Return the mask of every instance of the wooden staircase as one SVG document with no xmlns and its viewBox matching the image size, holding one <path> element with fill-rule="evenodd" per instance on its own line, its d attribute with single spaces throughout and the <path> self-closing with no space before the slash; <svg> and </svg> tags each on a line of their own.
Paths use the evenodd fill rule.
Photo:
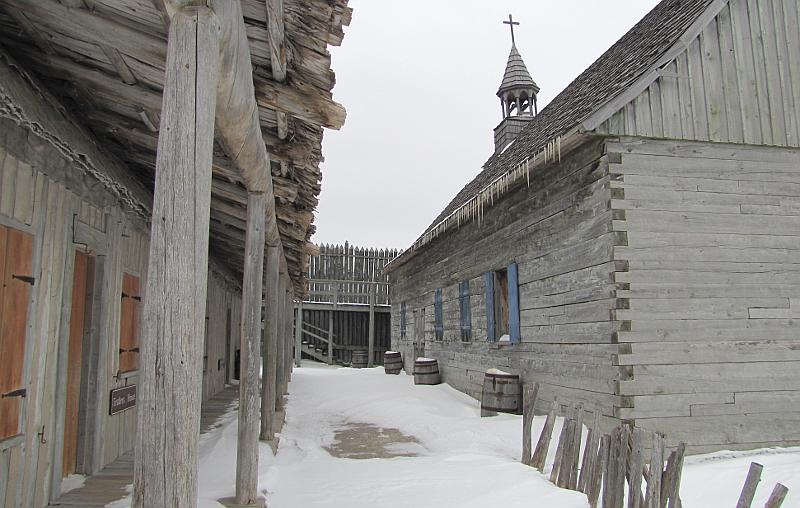
<svg viewBox="0 0 800 508">
<path fill-rule="evenodd" d="M 319 361 L 330 365 L 334 363 L 332 355 L 327 354 L 335 349 L 335 343 L 329 344 L 331 340 L 335 339 L 335 335 L 330 334 L 328 330 L 324 330 L 304 321 L 301 323 L 303 335 L 301 345 L 301 351 L 307 355 Z M 310 338 L 315 343 L 310 342 Z"/>
</svg>

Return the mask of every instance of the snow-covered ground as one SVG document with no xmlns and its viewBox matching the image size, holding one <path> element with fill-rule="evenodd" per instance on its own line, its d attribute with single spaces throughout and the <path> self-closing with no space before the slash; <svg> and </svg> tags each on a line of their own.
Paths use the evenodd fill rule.
<svg viewBox="0 0 800 508">
<path fill-rule="evenodd" d="M 267 444 L 261 444 L 260 488 L 267 494 L 270 508 L 346 507 L 354 508 L 434 506 L 441 507 L 588 507 L 584 494 L 557 489 L 535 470 L 521 464 L 521 417 L 508 415 L 480 419 L 479 402 L 447 386 L 414 386 L 412 376 L 386 376 L 382 368 L 356 370 L 323 366 L 309 362 L 294 371 L 287 409 L 287 417 L 276 458 Z M 766 466 L 754 506 L 763 506 L 776 481 L 791 489 L 783 507 L 800 507 L 800 448 L 714 454 L 687 458 L 681 491 L 684 508 L 733 508 L 751 460 Z M 236 420 L 234 412 L 223 419 L 220 426 L 202 437 L 200 468 L 200 506 L 219 507 L 214 500 L 233 495 L 236 445 Z M 337 431 L 366 424 L 399 431 L 417 441 L 385 446 L 389 455 L 417 455 L 366 459 L 336 458 L 326 450 L 335 447 Z M 534 444 L 545 418 L 536 417 L 533 426 Z M 552 461 L 555 442 L 548 457 Z"/>
</svg>

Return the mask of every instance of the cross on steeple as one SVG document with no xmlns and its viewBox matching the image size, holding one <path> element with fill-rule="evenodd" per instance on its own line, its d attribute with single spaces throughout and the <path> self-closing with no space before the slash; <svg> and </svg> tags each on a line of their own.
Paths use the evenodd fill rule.
<svg viewBox="0 0 800 508">
<path fill-rule="evenodd" d="M 510 13 L 508 21 L 503 21 L 503 24 L 507 24 L 510 26 L 512 42 L 512 45 L 515 45 L 514 34 L 514 27 L 515 25 L 519 25 L 521 23 L 513 21 L 513 17 Z"/>
</svg>

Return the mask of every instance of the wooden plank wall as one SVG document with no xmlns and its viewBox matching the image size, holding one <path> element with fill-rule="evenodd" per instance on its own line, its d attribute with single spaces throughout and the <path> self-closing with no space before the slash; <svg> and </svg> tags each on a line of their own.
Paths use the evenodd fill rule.
<svg viewBox="0 0 800 508">
<path fill-rule="evenodd" d="M 79 174 L 52 146 L 7 120 L 0 119 L 0 223 L 34 234 L 34 265 L 36 281 L 32 294 L 26 350 L 25 375 L 27 394 L 24 404 L 23 434 L 0 444 L 0 504 L 9 507 L 43 507 L 49 503 L 51 491 L 58 489 L 52 477 L 53 465 L 60 457 L 62 418 L 58 403 L 63 394 L 59 357 L 66 356 L 69 324 L 69 297 L 73 278 L 72 267 L 75 249 L 88 250 L 103 260 L 102 280 L 96 282 L 102 298 L 94 303 L 101 320 L 97 326 L 97 391 L 90 402 L 97 427 L 95 468 L 100 468 L 134 447 L 136 408 L 112 416 L 108 415 L 109 391 L 114 388 L 137 382 L 137 372 L 118 375 L 122 272 L 128 272 L 141 278 L 141 288 L 145 289 L 149 235 L 144 224 L 126 214 L 96 181 Z M 219 373 L 216 360 L 225 356 L 225 305 L 232 309 L 232 342 L 238 343 L 240 312 L 239 289 L 221 282 L 222 278 L 213 273 L 209 278 L 209 307 L 211 311 L 208 349 L 215 370 L 204 385 L 204 398 L 224 388 L 224 365 Z M 90 246 L 75 243 L 74 224 L 79 222 L 93 241 Z"/>
<path fill-rule="evenodd" d="M 227 279 L 211 271 L 208 280 L 208 286 L 205 349 L 204 353 L 203 402 L 221 391 L 230 380 L 225 378 L 226 368 L 226 361 L 232 360 L 228 371 L 233 375 L 232 361 L 235 351 L 240 348 L 241 327 L 241 290 L 231 285 Z M 226 340 L 230 340 L 229 346 L 230 358 L 226 358 Z M 230 313 L 230 323 L 228 323 L 228 313 Z"/>
<path fill-rule="evenodd" d="M 800 34 L 797 27 L 800 22 L 800 0 L 730 0 L 686 50 L 662 69 L 662 75 L 646 90 L 598 128 L 598 132 L 623 135 L 796 147 L 800 146 Z"/>
<path fill-rule="evenodd" d="M 334 361 L 350 363 L 353 350 L 368 351 L 369 316 L 367 312 L 348 311 L 340 309 L 334 312 L 334 333 L 336 349 L 334 351 Z M 373 361 L 375 365 L 383 365 L 383 353 L 390 348 L 390 314 L 386 312 L 375 312 L 374 356 Z M 317 330 L 309 329 L 319 335 L 326 336 L 329 325 L 329 310 L 313 310 L 303 309 L 304 322 L 326 331 L 320 334 Z M 327 344 L 305 334 L 303 340 L 317 347 L 327 349 Z"/>
<path fill-rule="evenodd" d="M 525 383 L 538 382 L 542 385 L 540 410 L 547 410 L 554 394 L 564 401 L 583 402 L 587 408 L 599 408 L 609 418 L 620 401 L 615 394 L 619 368 L 612 365 L 612 355 L 618 352 L 611 339 L 616 329 L 610 313 L 619 303 L 614 296 L 612 250 L 617 236 L 610 232 L 611 215 L 608 165 L 600 141 L 589 141 L 571 154 L 565 154 L 561 164 L 553 164 L 531 174 L 530 188 L 511 193 L 486 211 L 482 224 L 471 223 L 436 240 L 390 274 L 392 303 L 392 347 L 403 354 L 407 373 L 413 367 L 414 310 L 425 308 L 425 356 L 438 359 L 445 382 L 473 396 L 479 397 L 485 370 L 494 367 L 521 374 Z M 487 343 L 483 273 L 506 267 L 512 261 L 518 262 L 522 343 L 513 346 Z M 472 341 L 462 343 L 459 317 L 458 282 L 470 280 L 472 323 Z M 433 293 L 438 288 L 443 288 L 444 341 L 434 340 Z M 401 338 L 399 313 L 402 302 L 406 303 L 406 338 Z"/>
<path fill-rule="evenodd" d="M 308 277 L 309 281 L 309 301 L 325 302 L 331 300 L 330 295 L 314 293 L 329 293 L 333 290 L 330 284 L 315 282 L 315 280 L 334 280 L 354 282 L 339 285 L 340 298 L 338 303 L 354 303 L 369 304 L 368 295 L 372 285 L 359 283 L 363 281 L 384 283 L 376 285 L 376 304 L 389 304 L 388 276 L 381 274 L 384 266 L 401 252 L 396 249 L 382 249 L 355 247 L 346 242 L 344 245 L 321 245 L 319 255 L 310 256 Z"/>
<path fill-rule="evenodd" d="M 636 419 L 636 425 L 665 432 L 670 445 L 684 440 L 694 451 L 800 444 L 800 246 L 800 149 L 635 139 L 626 139 L 608 145 L 613 190 L 614 229 L 627 237 L 627 246 L 614 247 L 614 259 L 629 270 L 617 273 L 617 282 L 625 286 L 616 295 L 628 301 L 628 308 L 615 311 L 624 331 L 619 331 L 620 353 L 616 360 L 630 375 L 619 384 L 626 407 L 617 409 L 619 418 Z"/>
</svg>

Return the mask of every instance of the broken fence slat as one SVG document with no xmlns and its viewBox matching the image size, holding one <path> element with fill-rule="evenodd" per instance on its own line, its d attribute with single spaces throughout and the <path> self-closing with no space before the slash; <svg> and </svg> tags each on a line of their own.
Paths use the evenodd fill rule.
<svg viewBox="0 0 800 508">
<path fill-rule="evenodd" d="M 736 508 L 751 508 L 758 484 L 759 484 L 763 470 L 763 465 L 755 462 L 751 462 L 743 487 L 736 505 Z"/>
<path fill-rule="evenodd" d="M 538 441 L 532 459 L 532 466 L 539 470 L 540 472 L 544 472 L 544 468 L 548 451 L 552 436 L 555 420 L 555 415 L 558 404 L 557 400 L 553 400 L 553 405 L 547 416 Z"/>
<path fill-rule="evenodd" d="M 588 434 L 583 456 L 578 483 L 578 490 L 588 494 L 588 489 L 587 485 L 592 473 L 599 444 L 600 435 L 599 422 L 600 411 L 596 409 L 594 412 L 593 422 Z"/>
<path fill-rule="evenodd" d="M 523 436 L 522 455 L 521 460 L 523 464 L 532 465 L 533 459 L 531 452 L 532 446 L 532 439 L 531 434 L 534 412 L 535 401 L 538 395 L 539 383 L 534 383 L 533 387 L 527 387 L 524 393 L 523 410 Z"/>
<path fill-rule="evenodd" d="M 765 508 L 780 508 L 788 493 L 788 488 L 780 483 L 777 483 L 774 488 L 766 504 L 765 503 Z"/>
<path fill-rule="evenodd" d="M 644 457 L 644 448 L 645 432 L 638 428 L 633 428 L 633 441 L 630 458 L 630 465 L 629 469 L 630 473 L 628 501 L 627 508 L 640 508 L 643 500 L 641 485 L 643 477 Z"/>
</svg>

